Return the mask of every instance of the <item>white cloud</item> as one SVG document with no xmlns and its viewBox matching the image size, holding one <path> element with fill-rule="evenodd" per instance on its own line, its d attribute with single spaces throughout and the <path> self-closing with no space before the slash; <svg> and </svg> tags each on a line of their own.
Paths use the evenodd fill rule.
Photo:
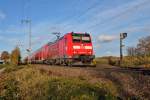
<svg viewBox="0 0 150 100">
<path fill-rule="evenodd" d="M 98 40 L 98 41 L 106 43 L 111 42 L 114 40 L 118 39 L 118 36 L 108 35 L 99 35 Z"/>
</svg>

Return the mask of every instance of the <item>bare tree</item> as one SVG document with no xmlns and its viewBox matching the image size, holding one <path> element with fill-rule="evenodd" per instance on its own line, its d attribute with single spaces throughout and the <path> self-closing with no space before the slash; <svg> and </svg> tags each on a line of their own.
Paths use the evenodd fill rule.
<svg viewBox="0 0 150 100">
<path fill-rule="evenodd" d="M 127 53 L 128 55 L 132 60 L 132 62 L 139 64 L 146 64 L 150 63 L 149 61 L 150 55 L 150 36 L 149 36 L 139 39 L 138 43 L 136 47 L 130 47 L 127 49 Z M 134 61 L 135 58 L 139 60 L 138 61 L 136 60 Z"/>
<path fill-rule="evenodd" d="M 136 48 L 134 47 L 129 47 L 128 46 L 127 51 L 128 56 L 136 56 L 137 52 Z"/>
<path fill-rule="evenodd" d="M 150 54 L 150 36 L 140 39 L 138 45 L 137 43 L 138 54 L 142 55 L 143 57 L 144 55 L 149 56 Z"/>
</svg>

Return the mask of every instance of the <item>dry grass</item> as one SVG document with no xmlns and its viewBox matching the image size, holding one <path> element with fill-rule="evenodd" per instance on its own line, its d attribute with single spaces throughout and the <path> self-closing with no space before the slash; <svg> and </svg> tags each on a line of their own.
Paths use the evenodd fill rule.
<svg viewBox="0 0 150 100">
<path fill-rule="evenodd" d="M 127 67 L 147 67 L 148 68 L 149 67 L 150 69 L 150 57 L 140 57 L 142 56 L 138 57 L 131 57 L 125 56 L 127 57 L 124 57 L 122 66 Z"/>
<path fill-rule="evenodd" d="M 20 69 L 7 72 L 1 76 L 0 81 L 0 98 L 5 99 L 12 100 L 16 99 L 25 100 L 44 100 L 48 99 L 59 100 L 65 99 L 63 100 L 71 100 L 69 99 L 76 100 L 89 100 L 93 99 L 96 100 L 99 98 L 103 98 L 107 99 L 108 98 L 115 99 L 116 93 L 117 93 L 114 87 L 109 83 L 101 82 L 100 80 L 93 83 L 87 80 L 93 79 L 90 77 L 86 71 L 75 69 L 71 70 L 70 68 L 66 68 L 64 71 L 64 68 L 52 68 L 47 71 L 38 67 L 32 66 L 34 67 L 27 67 Z"/>
<path fill-rule="evenodd" d="M 0 81 L 0 91 L 3 91 L 0 93 L 1 97 L 12 97 L 18 99 L 29 100 L 35 99 L 39 100 L 40 99 L 44 100 L 52 98 L 55 100 L 60 100 L 64 97 L 69 97 L 64 99 L 67 100 L 71 100 L 69 99 L 76 100 L 97 100 L 99 96 L 100 97 L 105 99 L 110 97 L 111 99 L 115 99 L 117 98 L 114 98 L 118 96 L 126 100 L 127 99 L 139 99 L 148 100 L 150 91 L 150 77 L 148 76 L 143 76 L 143 75 L 130 72 L 125 72 L 121 70 L 116 69 L 115 67 L 108 67 L 107 65 L 107 69 L 105 69 L 106 67 L 99 66 L 95 68 L 67 67 L 61 67 L 55 66 L 51 67 L 46 65 L 32 65 L 34 66 L 22 67 L 21 68 L 11 71 L 7 72 L 1 76 Z M 12 98 L 8 99 L 12 100 Z"/>
<path fill-rule="evenodd" d="M 99 83 L 101 86 L 102 87 L 107 89 L 107 91 L 111 91 L 111 93 L 117 96 L 120 96 L 124 98 L 124 99 L 128 99 L 133 97 L 134 98 L 138 98 L 147 100 L 150 97 L 146 94 L 149 94 L 150 88 L 149 90 L 148 85 L 150 85 L 150 78 L 149 76 L 145 76 L 137 73 L 128 72 L 123 70 L 120 70 L 115 67 L 105 66 L 106 67 L 98 65 L 97 68 L 71 68 L 65 67 L 67 68 L 55 66 L 56 67 L 50 67 L 46 66 L 36 65 L 35 67 L 44 72 L 48 73 L 48 75 L 58 76 L 69 78 L 77 78 L 81 80 L 85 80 L 92 84 Z M 140 89 L 139 87 L 140 85 Z M 108 69 L 105 69 L 106 68 Z"/>
<path fill-rule="evenodd" d="M 106 79 L 106 78 L 101 77 L 97 77 L 94 73 L 89 70 L 85 68 L 73 68 L 65 67 L 67 68 L 61 67 L 51 67 L 36 65 L 35 68 L 37 68 L 42 72 L 44 72 L 51 76 L 54 76 L 68 78 L 73 78 L 71 79 L 76 78 L 82 80 L 84 80 L 91 84 L 95 84 L 99 83 L 100 86 L 104 88 L 108 91 L 112 93 L 112 94 L 116 96 L 118 95 L 117 90 L 114 86 L 112 82 L 111 81 Z"/>
<path fill-rule="evenodd" d="M 138 56 L 138 57 L 124 56 L 121 66 L 122 67 L 139 67 L 150 68 L 150 57 L 144 56 L 146 57 Z M 109 65 L 116 66 L 120 66 L 119 63 L 119 58 L 117 57 L 100 57 L 102 58 L 97 58 L 96 61 L 98 65 Z"/>
</svg>

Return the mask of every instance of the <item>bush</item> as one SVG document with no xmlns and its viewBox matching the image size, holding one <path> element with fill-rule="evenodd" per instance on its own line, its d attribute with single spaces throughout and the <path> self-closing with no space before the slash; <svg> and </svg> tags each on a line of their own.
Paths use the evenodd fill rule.
<svg viewBox="0 0 150 100">
<path fill-rule="evenodd" d="M 113 66 L 117 64 L 117 60 L 111 57 L 108 58 L 108 63 Z"/>
<path fill-rule="evenodd" d="M 146 67 L 144 66 L 150 67 L 148 66 L 150 63 L 150 57 L 142 57 L 140 56 L 134 57 L 127 56 L 123 58 L 123 61 L 121 66 L 126 67 L 136 67 L 141 66 Z"/>
<path fill-rule="evenodd" d="M 0 98 L 3 98 L 5 100 L 19 100 L 20 97 L 19 92 L 18 81 L 17 81 L 13 79 L 10 79 L 5 82 L 5 87 L 4 85 L 5 88 L 3 97 Z"/>
<path fill-rule="evenodd" d="M 96 60 L 97 64 L 108 64 L 108 58 L 97 58 Z"/>
<path fill-rule="evenodd" d="M 49 81 L 48 99 L 53 100 L 97 100 L 101 99 L 105 100 L 109 98 L 111 98 L 111 100 L 115 99 L 115 97 L 107 91 L 106 91 L 99 85 L 95 85 L 97 84 L 93 85 L 87 83 L 87 82 L 76 79 L 69 79 L 55 78 L 57 79 L 53 79 Z"/>
</svg>

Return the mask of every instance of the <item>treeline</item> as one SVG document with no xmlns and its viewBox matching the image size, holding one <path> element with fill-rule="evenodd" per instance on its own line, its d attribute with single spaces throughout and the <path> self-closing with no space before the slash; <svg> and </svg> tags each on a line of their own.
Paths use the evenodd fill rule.
<svg viewBox="0 0 150 100">
<path fill-rule="evenodd" d="M 124 60 L 125 63 L 127 63 L 126 66 L 127 64 L 134 65 L 142 65 L 149 66 L 150 62 L 150 36 L 145 37 L 140 39 L 139 40 L 137 44 L 136 47 L 128 47 L 127 51 L 127 55 L 128 55 Z"/>
<path fill-rule="evenodd" d="M 20 64 L 21 60 L 21 55 L 20 48 L 19 47 L 15 47 L 14 50 L 13 49 L 11 53 L 10 53 L 7 51 L 3 51 L 1 54 L 0 60 L 3 60 L 4 62 L 4 64 L 11 64 L 16 65 Z"/>
<path fill-rule="evenodd" d="M 136 47 L 129 47 L 127 50 L 128 56 L 150 56 L 150 36 L 146 37 L 139 39 L 139 41 Z"/>
</svg>

